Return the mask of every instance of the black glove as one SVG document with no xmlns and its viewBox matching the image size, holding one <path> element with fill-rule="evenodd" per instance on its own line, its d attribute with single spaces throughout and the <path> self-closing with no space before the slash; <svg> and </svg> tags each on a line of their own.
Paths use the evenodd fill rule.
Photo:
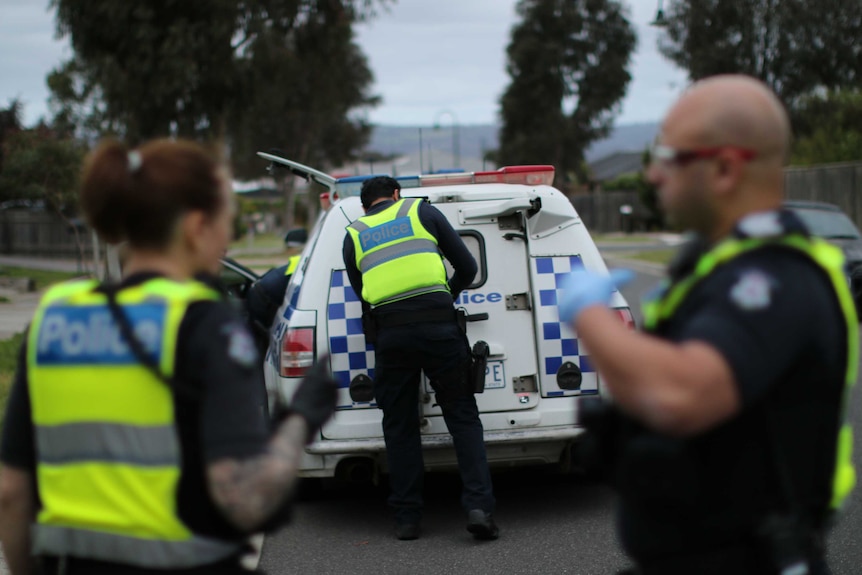
<svg viewBox="0 0 862 575">
<path fill-rule="evenodd" d="M 287 412 L 301 415 L 306 421 L 309 431 L 309 440 L 313 439 L 320 429 L 333 414 L 337 405 L 339 385 L 327 368 L 329 361 L 329 355 L 324 355 L 307 372 L 299 386 L 296 390 L 290 403 L 287 407 Z"/>
</svg>

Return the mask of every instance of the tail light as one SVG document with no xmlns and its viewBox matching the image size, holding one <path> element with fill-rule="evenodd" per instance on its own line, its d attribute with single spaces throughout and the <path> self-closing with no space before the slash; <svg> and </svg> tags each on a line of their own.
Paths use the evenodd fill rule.
<svg viewBox="0 0 862 575">
<path fill-rule="evenodd" d="M 615 308 L 614 311 L 620 319 L 625 326 L 629 329 L 633 331 L 636 329 L 636 326 L 633 315 L 631 312 L 630 308 Z"/>
<path fill-rule="evenodd" d="M 315 329 L 311 326 L 301 328 L 289 328 L 282 337 L 280 349 L 279 372 L 282 377 L 302 377 L 307 369 L 311 367 L 315 359 Z"/>
</svg>

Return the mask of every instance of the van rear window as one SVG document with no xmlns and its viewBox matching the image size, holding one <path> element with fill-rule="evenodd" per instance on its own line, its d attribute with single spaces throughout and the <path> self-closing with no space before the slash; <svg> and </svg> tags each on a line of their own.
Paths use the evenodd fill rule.
<svg viewBox="0 0 862 575">
<path fill-rule="evenodd" d="M 478 270 L 473 282 L 468 287 L 468 289 L 474 289 L 482 286 L 487 280 L 487 269 L 484 238 L 479 232 L 471 230 L 458 230 L 459 234 L 476 261 L 478 266 Z M 447 270 L 447 274 L 450 278 L 454 270 L 450 263 L 444 259 L 444 262 Z"/>
</svg>

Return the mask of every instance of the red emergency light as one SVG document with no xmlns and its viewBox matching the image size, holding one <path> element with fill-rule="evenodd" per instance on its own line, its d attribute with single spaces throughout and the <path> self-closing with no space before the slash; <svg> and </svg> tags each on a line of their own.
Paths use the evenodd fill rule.
<svg viewBox="0 0 862 575">
<path fill-rule="evenodd" d="M 469 172 L 456 172 L 448 173 L 399 176 L 395 178 L 403 189 L 452 185 L 466 185 L 490 183 L 517 184 L 533 186 L 553 184 L 555 168 L 550 165 L 521 165 L 503 167 L 495 171 Z M 375 175 L 366 175 L 340 179 L 336 181 L 335 188 L 338 192 L 340 197 L 358 196 L 363 182 Z"/>
</svg>

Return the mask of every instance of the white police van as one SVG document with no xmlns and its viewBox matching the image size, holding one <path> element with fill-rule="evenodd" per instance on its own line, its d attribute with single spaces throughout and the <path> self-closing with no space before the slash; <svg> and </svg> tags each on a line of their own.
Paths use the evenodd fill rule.
<svg viewBox="0 0 862 575">
<path fill-rule="evenodd" d="M 573 269 L 582 267 L 606 274 L 606 266 L 587 230 L 569 200 L 552 186 L 553 166 L 511 166 L 488 172 L 435 174 L 399 178 L 402 197 L 425 197 L 447 217 L 477 260 L 479 271 L 473 283 L 454 302 L 468 312 L 467 335 L 471 346 L 480 339 L 489 345 L 484 392 L 476 395 L 484 430 L 488 458 L 492 467 L 570 462 L 570 449 L 583 430 L 578 424 L 579 399 L 602 393 L 601 381 L 575 332 L 558 317 L 557 298 L 561 280 Z M 278 156 L 260 153 L 261 157 L 329 187 L 339 199 L 316 221 L 270 333 L 271 340 L 264 367 L 268 391 L 288 401 L 306 369 L 319 357 L 329 353 L 330 368 L 342 387 L 336 413 L 306 450 L 300 473 L 306 477 L 370 477 L 387 470 L 380 412 L 370 397 L 353 400 L 350 387 L 374 377 L 374 352 L 363 336 L 360 301 L 350 286 L 341 254 L 346 226 L 365 214 L 358 196 L 364 176 L 338 179 Z M 454 450 L 432 387 L 423 379 L 417 415 L 420 419 L 426 469 L 456 468 Z M 614 293 L 612 304 L 622 321 L 634 328 L 632 313 L 621 294 Z"/>
</svg>

